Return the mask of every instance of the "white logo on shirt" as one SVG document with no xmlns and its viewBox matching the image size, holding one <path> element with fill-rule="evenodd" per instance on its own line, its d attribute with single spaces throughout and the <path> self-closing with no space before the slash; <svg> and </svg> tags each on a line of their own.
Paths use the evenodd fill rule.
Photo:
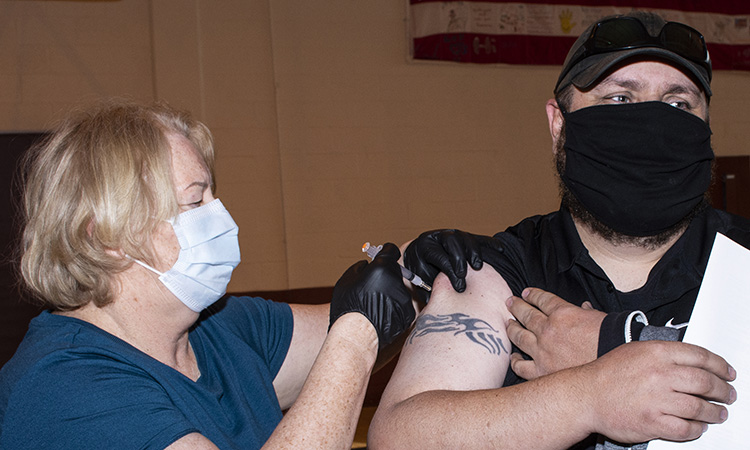
<svg viewBox="0 0 750 450">
<path fill-rule="evenodd" d="M 674 319 L 675 318 L 671 318 L 665 325 L 665 327 L 667 327 L 676 329 L 680 329 L 684 328 L 688 326 L 688 322 L 687 322 L 680 324 L 674 324 L 672 323 Z"/>
</svg>

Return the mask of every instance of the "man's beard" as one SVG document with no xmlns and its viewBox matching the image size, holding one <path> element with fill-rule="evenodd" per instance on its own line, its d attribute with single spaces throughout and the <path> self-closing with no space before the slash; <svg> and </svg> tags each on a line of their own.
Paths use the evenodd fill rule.
<svg viewBox="0 0 750 450">
<path fill-rule="evenodd" d="M 696 216 L 709 206 L 709 195 L 707 191 L 701 201 L 682 219 L 667 230 L 652 236 L 632 236 L 621 233 L 606 225 L 592 215 L 588 209 L 579 201 L 562 180 L 562 175 L 565 169 L 565 163 L 566 159 L 564 146 L 565 142 L 564 128 L 558 141 L 554 159 L 557 172 L 558 183 L 562 206 L 568 210 L 573 218 L 593 232 L 614 245 L 633 246 L 653 250 L 659 248 L 684 231 L 692 220 Z"/>
</svg>

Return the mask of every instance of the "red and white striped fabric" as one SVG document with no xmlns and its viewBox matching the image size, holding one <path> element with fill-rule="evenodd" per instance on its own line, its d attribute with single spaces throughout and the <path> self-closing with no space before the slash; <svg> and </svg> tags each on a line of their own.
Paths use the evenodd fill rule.
<svg viewBox="0 0 750 450">
<path fill-rule="evenodd" d="M 683 22 L 699 30 L 704 35 L 715 70 L 750 70 L 750 3 L 746 0 L 692 0 L 646 0 L 612 1 L 576 0 L 574 5 L 571 1 L 557 0 L 514 2 L 496 0 L 464 1 L 410 0 L 409 9 L 413 58 L 423 60 L 440 60 L 461 62 L 548 65 L 560 65 L 576 38 L 592 23 L 603 16 L 626 13 L 634 9 L 654 11 L 669 21 Z"/>
</svg>

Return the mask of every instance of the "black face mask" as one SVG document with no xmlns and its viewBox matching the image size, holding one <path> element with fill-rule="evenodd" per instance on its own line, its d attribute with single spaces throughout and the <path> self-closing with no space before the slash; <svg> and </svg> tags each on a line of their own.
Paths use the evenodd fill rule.
<svg viewBox="0 0 750 450">
<path fill-rule="evenodd" d="M 701 118 L 662 102 L 644 102 L 624 105 L 603 105 L 584 108 L 564 115 L 565 121 L 565 168 L 561 179 L 577 199 L 595 218 L 617 232 L 631 236 L 653 236 L 667 230 L 687 216 L 702 199 L 710 184 L 713 153 L 710 143 L 711 129 Z"/>
</svg>

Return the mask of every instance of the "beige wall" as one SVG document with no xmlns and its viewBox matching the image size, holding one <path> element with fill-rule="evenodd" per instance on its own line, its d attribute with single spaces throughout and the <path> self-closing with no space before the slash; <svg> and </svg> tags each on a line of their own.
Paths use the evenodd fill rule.
<svg viewBox="0 0 750 450">
<path fill-rule="evenodd" d="M 373 2 L 281 0 L 214 0 L 0 1 L 0 131 L 43 130 L 65 110 L 84 101 L 111 95 L 125 95 L 145 100 L 159 98 L 191 110 L 214 131 L 218 149 L 218 193 L 240 225 L 243 259 L 229 290 L 281 289 L 332 285 L 344 269 L 361 257 L 361 243 L 403 242 L 430 228 L 455 227 L 486 234 L 498 231 L 528 215 L 550 211 L 557 206 L 556 187 L 552 175 L 551 152 L 544 107 L 557 74 L 555 67 L 485 66 L 409 62 L 405 30 L 406 0 Z M 720 155 L 750 154 L 750 121 L 744 109 L 750 99 L 750 72 L 717 72 L 714 78 L 712 121 L 715 148 Z"/>
</svg>

